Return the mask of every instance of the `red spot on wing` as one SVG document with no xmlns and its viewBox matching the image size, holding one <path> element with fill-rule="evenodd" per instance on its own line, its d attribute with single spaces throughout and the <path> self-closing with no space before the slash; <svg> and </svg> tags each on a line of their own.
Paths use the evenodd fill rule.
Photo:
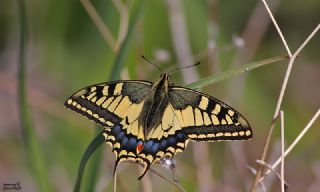
<svg viewBox="0 0 320 192">
<path fill-rule="evenodd" d="M 141 141 L 139 141 L 137 146 L 136 149 L 137 154 L 139 154 L 142 150 L 144 146 L 144 143 Z"/>
</svg>

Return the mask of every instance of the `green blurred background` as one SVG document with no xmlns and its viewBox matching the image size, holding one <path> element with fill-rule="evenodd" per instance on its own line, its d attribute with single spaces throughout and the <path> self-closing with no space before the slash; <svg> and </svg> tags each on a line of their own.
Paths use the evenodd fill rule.
<svg viewBox="0 0 320 192">
<path fill-rule="evenodd" d="M 80 160 L 86 148 L 96 134 L 96 126 L 85 118 L 64 108 L 63 103 L 74 91 L 91 84 L 107 81 L 110 77 L 110 71 L 119 51 L 106 42 L 80 1 L 49 0 L 45 1 L 28 0 L 26 4 L 28 32 L 27 51 L 27 83 L 28 105 L 50 185 L 51 191 L 72 191 L 74 185 Z M 164 70 L 175 68 L 180 61 L 177 56 L 179 52 L 174 43 L 181 44 L 174 41 L 175 26 L 179 26 L 174 20 L 180 12 L 185 24 L 183 31 L 187 34 L 186 44 L 190 47 L 190 64 L 200 61 L 201 65 L 189 70 L 200 78 L 222 71 L 258 60 L 286 55 L 286 51 L 261 2 L 252 0 L 242 1 L 222 0 L 174 1 L 155 0 L 139 2 L 142 6 L 130 37 L 128 52 L 125 56 L 120 74 L 120 79 L 143 79 L 156 81 L 161 72 L 141 58 L 141 53 L 156 63 Z M 245 74 L 202 88 L 203 91 L 228 103 L 246 116 L 253 128 L 254 137 L 251 141 L 223 143 L 209 143 L 208 169 L 212 177 L 206 190 L 201 186 L 201 173 L 197 172 L 199 166 L 194 158 L 194 150 L 198 146 L 191 143 L 184 153 L 177 154 L 177 175 L 180 183 L 187 191 L 248 191 L 254 177 L 245 166 L 256 166 L 255 161 L 261 155 L 265 138 L 271 121 L 288 61 L 284 61 L 251 71 Z M 33 176 L 28 153 L 25 147 L 19 115 L 19 106 L 17 101 L 19 33 L 18 0 L 0 0 L 0 147 L 0 184 L 20 182 L 23 191 L 40 191 L 37 181 Z M 285 114 L 285 138 L 287 146 L 292 142 L 320 106 L 320 37 L 318 33 L 302 52 L 294 65 L 282 106 Z M 290 184 L 289 190 L 296 192 L 302 191 L 315 192 L 320 190 L 320 152 L 319 147 L 320 127 L 319 119 L 302 141 L 288 157 L 285 164 L 286 181 Z M 320 0 L 301 1 L 283 0 L 272 0 L 270 4 L 292 52 L 298 47 L 319 23 L 320 13 Z M 131 13 L 137 2 L 133 0 L 126 1 L 94 0 L 92 3 L 119 45 L 119 35 L 126 33 L 126 21 L 130 21 Z M 123 163 L 119 166 L 118 191 L 147 191 L 149 183 L 154 191 L 176 191 L 175 187 L 151 173 L 143 182 L 136 180 L 141 170 L 136 165 Z M 99 148 L 102 156 L 92 190 L 91 172 L 84 172 L 82 190 L 111 191 L 114 156 L 109 148 L 104 145 Z M 280 131 L 278 122 L 272 140 L 268 162 L 272 163 L 280 154 Z M 280 191 L 280 181 L 272 174 L 264 181 L 267 191 Z M 180 71 L 171 76 L 176 85 L 185 85 Z M 173 174 L 156 164 L 155 169 L 170 178 Z M 120 18 L 119 4 L 127 9 Z"/>
</svg>

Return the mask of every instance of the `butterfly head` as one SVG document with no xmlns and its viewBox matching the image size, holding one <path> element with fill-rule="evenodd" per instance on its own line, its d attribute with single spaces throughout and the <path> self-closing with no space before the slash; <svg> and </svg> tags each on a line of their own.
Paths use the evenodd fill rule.
<svg viewBox="0 0 320 192">
<path fill-rule="evenodd" d="M 160 75 L 160 79 L 164 81 L 168 81 L 167 82 L 171 81 L 171 75 L 170 77 L 169 73 L 163 73 Z"/>
<path fill-rule="evenodd" d="M 169 85 L 171 78 L 169 74 L 167 73 L 162 73 L 160 76 L 160 78 L 158 82 L 154 84 L 154 87 L 159 90 L 163 90 L 159 93 L 167 93 L 168 91 Z"/>
</svg>

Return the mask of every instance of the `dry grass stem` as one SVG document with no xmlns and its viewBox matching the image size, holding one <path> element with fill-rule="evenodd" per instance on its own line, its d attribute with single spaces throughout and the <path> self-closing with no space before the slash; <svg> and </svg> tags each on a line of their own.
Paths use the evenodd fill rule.
<svg viewBox="0 0 320 192">
<path fill-rule="evenodd" d="M 276 107 L 270 129 L 269 129 L 262 154 L 260 160 L 265 161 L 266 156 L 270 141 L 273 130 L 275 125 L 276 119 L 279 113 L 281 105 L 283 100 L 284 92 L 285 92 L 289 77 L 290 76 L 293 64 L 296 58 L 307 44 L 318 31 L 320 28 L 320 24 L 319 24 L 306 39 L 295 52 L 290 58 L 290 59 L 286 72 L 282 85 Z M 251 192 L 257 191 L 256 190 L 256 188 L 261 176 L 263 166 L 259 166 L 255 179 L 251 188 Z"/>
<path fill-rule="evenodd" d="M 282 102 L 284 94 L 288 81 L 292 68 L 294 62 L 296 58 L 300 53 L 306 45 L 318 31 L 320 28 L 320 24 L 319 24 L 306 39 L 295 52 L 290 58 L 289 64 L 285 75 L 283 83 L 281 89 L 279 97 L 276 108 L 273 118 L 275 119 L 278 116 Z"/>
<path fill-rule="evenodd" d="M 192 53 L 190 44 L 188 41 L 188 37 L 186 24 L 184 16 L 183 8 L 181 0 L 167 0 L 166 3 L 168 8 L 168 12 L 170 21 L 170 27 L 174 49 L 177 57 L 179 66 L 182 67 L 190 65 L 195 63 L 192 58 Z M 197 74 L 195 70 L 182 70 L 183 77 L 184 83 L 190 83 L 195 81 L 199 79 Z"/>
<path fill-rule="evenodd" d="M 302 50 L 307 44 L 314 36 L 320 29 L 320 24 L 318 24 L 316 28 L 315 26 L 315 28 L 311 33 L 301 45 L 296 51 L 292 57 L 294 57 L 290 59 L 295 59 L 300 53 Z"/>
<path fill-rule="evenodd" d="M 116 170 L 113 176 L 113 192 L 116 192 L 117 180 L 117 173 Z"/>
<path fill-rule="evenodd" d="M 126 35 L 128 30 L 129 16 L 128 9 L 126 5 L 121 1 L 117 0 L 112 0 L 113 3 L 117 9 L 120 15 L 120 19 L 119 32 L 117 40 L 115 47 L 116 47 L 116 51 L 118 49 L 121 43 L 124 39 Z"/>
<path fill-rule="evenodd" d="M 268 149 L 271 137 L 275 125 L 276 119 L 273 119 L 272 122 L 271 126 L 268 132 L 266 140 L 264 145 L 263 152 L 260 159 L 264 162 L 266 158 L 267 150 Z M 259 182 L 259 178 L 260 178 L 262 172 L 263 166 L 259 165 L 256 172 L 256 176 L 254 181 L 251 187 L 251 188 L 250 192 L 255 192 L 256 190 L 256 188 Z"/>
<path fill-rule="evenodd" d="M 242 62 L 246 63 L 251 60 L 254 56 L 265 35 L 266 34 L 271 23 L 267 12 L 263 11 L 265 10 L 264 4 L 258 3 L 251 14 L 247 23 L 241 35 L 244 39 L 246 52 L 241 54 L 238 54 L 235 60 L 235 62 L 242 63 Z M 273 0 L 270 4 L 271 9 L 274 11 L 278 10 L 280 3 L 281 0 Z"/>
<path fill-rule="evenodd" d="M 286 41 L 280 29 L 280 28 L 277 23 L 268 5 L 265 0 L 262 0 L 263 3 L 275 27 L 278 32 L 279 35 L 286 49 L 289 56 L 290 56 L 291 58 L 292 54 Z"/>
<path fill-rule="evenodd" d="M 181 192 L 185 192 L 184 188 L 178 183 L 172 180 L 168 179 L 156 171 L 154 169 L 150 168 L 150 171 L 161 178 L 176 186 Z"/>
<path fill-rule="evenodd" d="M 281 179 L 281 172 L 280 174 L 274 169 L 276 168 L 274 168 L 270 165 L 265 162 L 260 160 L 256 160 L 256 163 L 260 164 L 262 166 L 266 167 L 270 173 L 273 172 L 277 177 L 281 182 L 282 177 Z M 285 180 L 284 181 L 283 183 L 285 184 L 283 186 L 286 188 L 289 186 Z M 260 185 L 261 183 L 264 187 L 263 182 L 261 182 L 260 181 Z M 265 191 L 264 189 L 263 191 Z"/>
<path fill-rule="evenodd" d="M 104 23 L 104 22 L 90 1 L 91 0 L 80 0 L 80 1 L 87 12 L 98 29 L 102 36 L 109 46 L 111 50 L 115 53 L 117 50 L 116 45 L 116 41 L 113 36 L 109 29 Z"/>
<path fill-rule="evenodd" d="M 284 115 L 282 109 L 280 112 L 281 129 L 281 169 L 280 173 L 281 177 L 281 192 L 285 192 L 285 188 L 284 175 Z"/>
<path fill-rule="evenodd" d="M 181 192 L 185 192 L 185 191 L 181 185 L 178 185 L 180 184 L 176 182 L 167 178 L 152 168 L 148 169 L 154 174 L 158 176 L 168 182 L 176 186 L 178 190 L 179 189 Z M 142 168 L 143 166 L 143 165 L 139 163 L 134 162 L 130 162 L 130 163 L 134 163 L 140 165 Z"/>
<path fill-rule="evenodd" d="M 170 27 L 174 49 L 176 54 L 179 66 L 182 67 L 196 63 L 193 61 L 191 47 L 188 38 L 186 23 L 184 16 L 183 8 L 183 4 L 181 0 L 167 0 L 166 2 L 168 9 L 168 13 L 169 17 Z M 197 175 L 198 191 L 202 192 L 207 191 L 212 191 L 213 187 L 212 185 L 213 177 L 210 169 L 211 165 L 209 161 L 209 151 L 207 143 L 193 143 L 193 154 L 195 162 L 197 172 L 196 173 Z M 195 69 L 191 70 L 181 70 L 184 83 L 190 83 L 195 81 L 199 79 L 198 74 Z"/>
<path fill-rule="evenodd" d="M 320 115 L 320 107 L 315 114 L 311 119 L 306 126 L 296 138 L 289 147 L 285 150 L 284 154 L 284 158 L 288 155 L 297 144 L 307 132 L 311 127 Z M 271 167 L 274 169 L 278 166 L 281 161 L 281 157 L 280 156 L 277 160 Z M 265 175 L 269 174 L 271 172 L 268 170 L 264 173 L 264 177 L 260 177 L 262 178 L 258 181 L 262 181 L 264 179 Z"/>
</svg>

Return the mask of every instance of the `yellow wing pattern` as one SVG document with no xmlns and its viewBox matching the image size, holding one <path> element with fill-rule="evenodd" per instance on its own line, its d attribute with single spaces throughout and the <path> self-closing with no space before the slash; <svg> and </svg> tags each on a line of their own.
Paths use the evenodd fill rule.
<svg viewBox="0 0 320 192">
<path fill-rule="evenodd" d="M 250 139 L 252 136 L 251 128 L 247 120 L 238 112 L 226 104 L 208 95 L 197 91 L 176 86 L 177 87 L 171 87 L 169 91 L 170 95 L 170 102 L 175 110 L 175 115 L 178 117 L 181 128 L 188 138 L 195 141 L 209 141 L 232 140 L 241 140 Z"/>
</svg>

